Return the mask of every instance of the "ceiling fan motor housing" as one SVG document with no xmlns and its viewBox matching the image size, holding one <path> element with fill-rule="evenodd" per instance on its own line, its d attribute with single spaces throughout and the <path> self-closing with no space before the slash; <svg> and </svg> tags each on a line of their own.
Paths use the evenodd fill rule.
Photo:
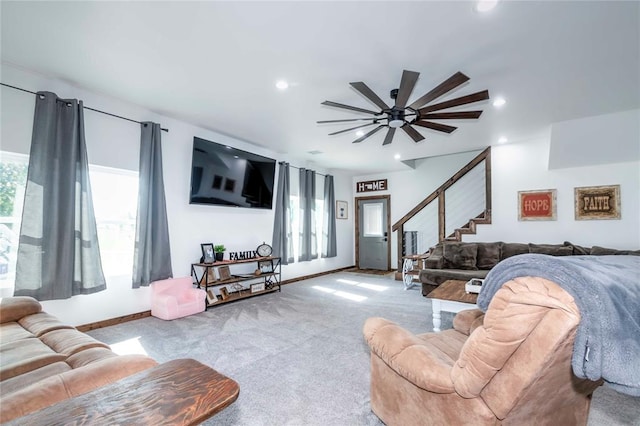
<svg viewBox="0 0 640 426">
<path fill-rule="evenodd" d="M 405 122 L 405 113 L 404 109 L 400 109 L 394 106 L 388 114 L 388 123 L 389 127 L 396 128 L 401 127 Z"/>
</svg>

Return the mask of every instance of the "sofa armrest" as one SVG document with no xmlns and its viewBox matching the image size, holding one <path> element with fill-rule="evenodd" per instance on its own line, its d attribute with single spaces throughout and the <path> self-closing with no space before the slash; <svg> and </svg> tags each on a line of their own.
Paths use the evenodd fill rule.
<svg viewBox="0 0 640 426">
<path fill-rule="evenodd" d="M 482 325 L 484 318 L 484 312 L 478 309 L 471 309 L 460 311 L 453 319 L 453 328 L 459 332 L 469 336 L 478 326 Z"/>
<path fill-rule="evenodd" d="M 0 298 L 0 323 L 16 321 L 26 316 L 35 314 L 41 312 L 42 308 L 39 302 L 34 298 L 26 296 L 19 296 L 15 297 L 6 297 Z"/>
<path fill-rule="evenodd" d="M 374 317 L 367 320 L 364 326 L 363 333 L 372 353 L 379 357 L 394 371 L 416 386 L 435 393 L 454 393 L 454 387 L 450 374 L 454 362 L 441 352 L 432 347 L 428 342 L 413 334 L 394 323 L 382 318 Z"/>
<path fill-rule="evenodd" d="M 197 301 L 202 300 L 206 298 L 206 294 L 205 290 L 197 288 L 189 288 L 184 291 L 184 294 L 188 300 L 195 301 Z"/>
</svg>

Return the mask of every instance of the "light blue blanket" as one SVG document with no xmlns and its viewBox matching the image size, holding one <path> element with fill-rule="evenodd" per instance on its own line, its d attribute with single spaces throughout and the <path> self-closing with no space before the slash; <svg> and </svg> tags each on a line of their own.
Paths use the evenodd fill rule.
<svg viewBox="0 0 640 426">
<path fill-rule="evenodd" d="M 506 259 L 494 267 L 487 276 L 478 299 L 478 307 L 485 312 L 492 298 L 504 283 L 516 277 L 531 276 L 541 277 L 556 283 L 573 296 L 581 314 L 581 320 L 577 330 L 572 357 L 572 368 L 576 376 L 593 380 L 602 379 L 618 392 L 640 397 L 640 256 L 623 255 L 607 256 L 578 256 L 556 257 L 538 254 L 523 254 Z"/>
</svg>

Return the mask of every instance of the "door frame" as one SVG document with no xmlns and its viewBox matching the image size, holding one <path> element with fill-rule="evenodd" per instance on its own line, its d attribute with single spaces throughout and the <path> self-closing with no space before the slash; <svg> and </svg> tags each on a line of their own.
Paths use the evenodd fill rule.
<svg viewBox="0 0 640 426">
<path fill-rule="evenodd" d="M 354 212 L 355 210 L 355 262 L 356 268 L 360 269 L 359 258 L 359 248 L 360 214 L 360 210 L 359 201 L 364 200 L 376 200 L 387 199 L 387 227 L 386 231 L 388 240 L 387 251 L 387 270 L 390 270 L 391 262 L 391 229 L 390 206 L 390 194 L 382 195 L 359 197 L 355 197 L 354 201 L 355 207 Z"/>
</svg>

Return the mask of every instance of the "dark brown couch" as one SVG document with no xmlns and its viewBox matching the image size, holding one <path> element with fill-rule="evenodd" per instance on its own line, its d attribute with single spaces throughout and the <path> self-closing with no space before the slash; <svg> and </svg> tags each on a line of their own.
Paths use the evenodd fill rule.
<svg viewBox="0 0 640 426">
<path fill-rule="evenodd" d="M 510 243 L 500 242 L 441 242 L 431 249 L 429 255 L 425 260 L 425 269 L 420 270 L 419 277 L 422 287 L 423 296 L 427 295 L 445 281 L 450 280 L 460 280 L 467 281 L 473 278 L 485 278 L 488 273 L 497 263 L 511 256 L 528 253 L 536 253 L 557 256 L 586 255 L 640 255 L 640 250 L 619 250 L 595 246 L 589 248 L 566 242 L 559 244 Z"/>
</svg>

